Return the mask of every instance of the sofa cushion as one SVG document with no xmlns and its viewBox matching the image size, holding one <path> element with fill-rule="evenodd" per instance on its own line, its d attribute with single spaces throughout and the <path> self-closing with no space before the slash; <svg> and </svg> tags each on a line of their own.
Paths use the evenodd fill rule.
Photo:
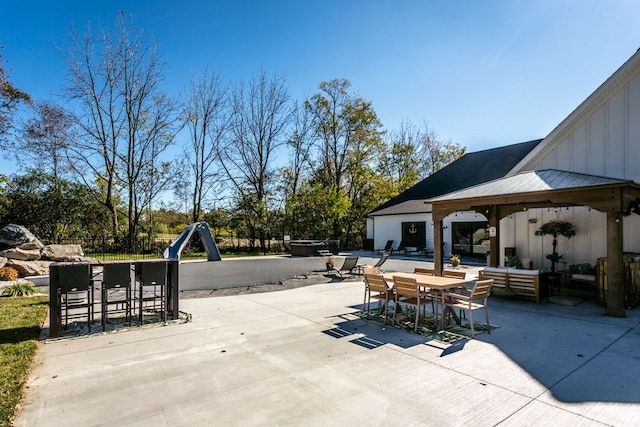
<svg viewBox="0 0 640 427">
<path fill-rule="evenodd" d="M 576 280 L 589 281 L 595 282 L 595 275 L 583 274 L 572 274 L 571 277 L 572 280 Z"/>
<path fill-rule="evenodd" d="M 509 272 L 507 268 L 499 267 L 483 267 L 483 270 L 487 272 L 505 273 Z"/>
<path fill-rule="evenodd" d="M 508 268 L 508 273 L 512 274 L 531 275 L 539 275 L 539 271 L 537 270 L 520 269 L 512 268 Z"/>
</svg>

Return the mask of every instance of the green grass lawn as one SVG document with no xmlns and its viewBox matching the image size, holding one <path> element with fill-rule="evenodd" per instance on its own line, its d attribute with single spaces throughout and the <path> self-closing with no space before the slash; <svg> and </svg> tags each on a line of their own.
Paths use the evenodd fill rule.
<svg viewBox="0 0 640 427">
<path fill-rule="evenodd" d="M 49 300 L 47 296 L 35 296 L 37 297 L 0 298 L 0 426 L 11 426 L 16 407 L 20 399 L 37 350 L 37 343 L 47 311 Z"/>
</svg>

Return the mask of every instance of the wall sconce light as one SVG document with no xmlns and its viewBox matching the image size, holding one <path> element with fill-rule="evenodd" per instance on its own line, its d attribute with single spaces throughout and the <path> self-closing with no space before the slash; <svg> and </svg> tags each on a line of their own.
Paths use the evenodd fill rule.
<svg viewBox="0 0 640 427">
<path fill-rule="evenodd" d="M 529 221 L 529 223 L 533 224 L 537 223 L 537 218 L 531 218 L 527 221 Z"/>
</svg>

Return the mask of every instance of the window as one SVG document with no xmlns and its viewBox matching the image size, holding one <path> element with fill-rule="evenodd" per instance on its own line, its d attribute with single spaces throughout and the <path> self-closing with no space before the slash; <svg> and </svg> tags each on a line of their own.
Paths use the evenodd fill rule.
<svg viewBox="0 0 640 427">
<path fill-rule="evenodd" d="M 489 227 L 488 222 L 452 222 L 452 253 L 468 256 L 477 257 L 485 257 L 489 249 Z"/>
</svg>

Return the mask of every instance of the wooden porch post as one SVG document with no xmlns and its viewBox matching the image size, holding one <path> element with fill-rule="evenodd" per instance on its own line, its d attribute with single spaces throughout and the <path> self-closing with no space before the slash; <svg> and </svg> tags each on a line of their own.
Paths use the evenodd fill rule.
<svg viewBox="0 0 640 427">
<path fill-rule="evenodd" d="M 607 275 L 606 314 L 611 316 L 622 317 L 626 316 L 624 305 L 624 287 L 623 264 L 623 221 L 621 215 L 615 212 L 607 212 Z"/>
<path fill-rule="evenodd" d="M 497 208 L 493 206 L 486 215 L 489 223 L 490 230 L 495 230 L 495 235 L 490 237 L 490 244 L 489 248 L 490 252 L 489 259 L 489 265 L 492 267 L 499 267 L 500 258 L 499 247 L 500 249 L 499 228 L 499 218 Z"/>
<path fill-rule="evenodd" d="M 434 241 L 434 265 L 435 275 L 441 276 L 443 272 L 444 263 L 443 248 L 443 217 L 433 215 Z"/>
</svg>

